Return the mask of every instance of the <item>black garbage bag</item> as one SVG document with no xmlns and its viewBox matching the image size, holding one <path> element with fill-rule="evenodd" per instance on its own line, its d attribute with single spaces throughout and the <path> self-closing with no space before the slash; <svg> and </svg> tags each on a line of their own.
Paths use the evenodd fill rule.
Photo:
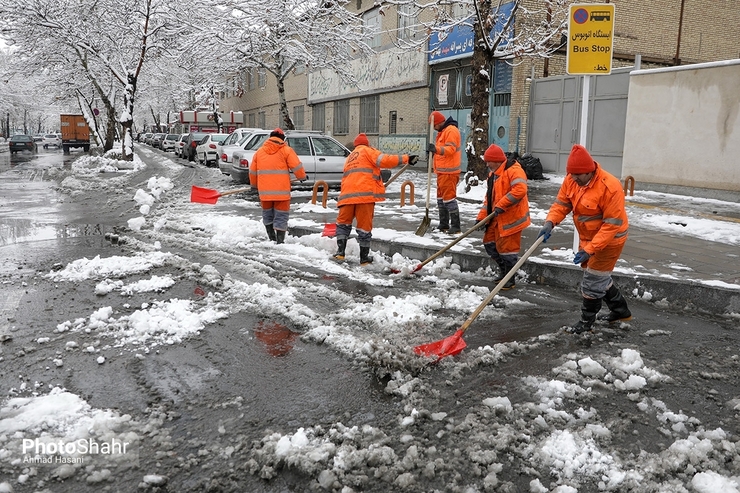
<svg viewBox="0 0 740 493">
<path fill-rule="evenodd" d="M 535 157 L 528 153 L 526 153 L 517 159 L 520 164 L 523 168 L 526 174 L 528 180 L 544 180 L 546 179 L 543 174 L 543 168 L 540 159 Z"/>
</svg>

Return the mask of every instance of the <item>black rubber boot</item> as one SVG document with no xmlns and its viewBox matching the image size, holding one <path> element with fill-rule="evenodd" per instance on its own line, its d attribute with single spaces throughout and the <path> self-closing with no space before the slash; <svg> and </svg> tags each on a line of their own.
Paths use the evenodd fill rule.
<svg viewBox="0 0 740 493">
<path fill-rule="evenodd" d="M 609 313 L 598 317 L 599 320 L 612 323 L 631 320 L 632 316 L 627 304 L 626 300 L 616 286 L 612 284 L 606 293 L 604 299 L 609 309 Z"/>
<path fill-rule="evenodd" d="M 602 302 L 601 298 L 596 299 L 586 298 L 584 296 L 581 311 L 581 317 L 579 321 L 571 327 L 571 332 L 575 334 L 580 334 L 584 332 L 592 330 L 597 315 L 601 308 Z"/>
<path fill-rule="evenodd" d="M 274 228 L 272 224 L 266 224 L 265 226 L 268 236 L 271 241 L 276 241 L 276 236 Z"/>
<path fill-rule="evenodd" d="M 283 244 L 285 239 L 286 231 L 280 230 L 275 230 L 276 238 L 276 243 L 279 244 Z"/>
<path fill-rule="evenodd" d="M 460 218 L 459 211 L 449 213 L 450 219 L 450 227 L 448 233 L 452 234 L 456 234 L 461 233 Z"/>
<path fill-rule="evenodd" d="M 345 259 L 345 254 L 347 242 L 347 239 L 337 239 L 337 251 L 333 256 L 334 259 L 338 261 L 344 261 Z"/>
<path fill-rule="evenodd" d="M 450 216 L 449 211 L 445 208 L 439 208 L 439 223 L 438 230 L 442 232 L 447 232 L 450 228 L 449 224 Z"/>
<path fill-rule="evenodd" d="M 504 290 L 508 290 L 514 288 L 516 285 L 516 273 L 507 281 L 501 289 Z M 504 267 L 503 274 L 501 279 L 507 275 L 512 269 L 516 262 L 512 263 L 507 263 L 509 262 L 504 261 Z"/>
<path fill-rule="evenodd" d="M 493 279 L 493 281 L 497 283 L 501 281 L 504 277 L 506 274 L 506 265 L 503 260 L 499 259 L 500 260 L 495 260 L 495 261 L 499 268 L 498 273 Z"/>
<path fill-rule="evenodd" d="M 373 262 L 374 258 L 373 257 L 369 255 L 370 249 L 370 247 L 365 247 L 361 246 L 360 249 L 360 265 L 362 266 L 367 265 Z"/>
</svg>

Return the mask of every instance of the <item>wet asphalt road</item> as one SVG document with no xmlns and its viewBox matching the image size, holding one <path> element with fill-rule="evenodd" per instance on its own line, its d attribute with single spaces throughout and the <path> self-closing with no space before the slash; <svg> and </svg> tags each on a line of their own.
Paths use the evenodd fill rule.
<svg viewBox="0 0 740 493">
<path fill-rule="evenodd" d="M 59 171 L 69 167 L 71 159 L 54 150 L 15 157 L 0 153 L 0 278 L 2 282 L 0 390 L 5 393 L 18 388 L 19 382 L 40 383 L 40 387 L 60 386 L 84 398 L 93 406 L 129 414 L 143 426 L 138 466 L 116 467 L 105 491 L 137 491 L 143 474 L 163 474 L 170 479 L 160 491 L 300 492 L 322 490 L 313 479 L 286 467 L 268 482 L 259 478 L 247 465 L 260 440 L 271 432 L 290 433 L 299 427 L 343 425 L 370 425 L 384 431 L 403 458 L 398 419 L 407 413 L 408 400 L 385 391 L 397 367 L 360 363 L 325 346 L 298 338 L 300 330 L 243 310 L 210 326 L 202 333 L 140 360 L 123 351 L 101 366 L 81 351 L 64 351 L 66 337 L 52 334 L 58 323 L 87 316 L 102 303 L 94 293 L 95 279 L 68 284 L 52 282 L 43 275 L 76 259 L 130 254 L 137 233 L 126 229 L 126 220 L 137 215 L 131 199 L 136 188 L 162 171 L 154 162 L 132 182 L 132 188 L 115 193 L 91 190 L 72 196 L 54 190 Z M 593 337 L 575 338 L 564 334 L 533 345 L 538 336 L 551 334 L 577 316 L 577 293 L 528 284 L 515 295 L 526 302 L 497 323 L 474 323 L 465 338 L 470 348 L 519 341 L 524 347 L 493 363 L 478 361 L 456 368 L 423 366 L 399 368 L 421 381 L 416 407 L 445 412 L 461 421 L 488 395 L 506 395 L 514 403 L 533 399 L 517 382 L 526 374 L 547 378 L 568 352 L 610 351 L 610 347 L 636 347 L 649 364 L 674 378 L 653 391 L 653 395 L 690 415 L 699 415 L 706 428 L 721 426 L 737 431 L 736 413 L 725 403 L 736 396 L 740 375 L 736 354 L 739 336 L 732 323 L 709 316 L 665 312 L 656 305 L 630 300 L 636 321 L 628 328 L 603 330 Z M 658 449 L 670 441 L 633 408 L 608 395 L 596 393 L 577 405 L 591 406 L 609 418 L 617 449 L 627 456 Z M 453 451 L 465 448 L 465 436 L 439 438 L 439 424 L 431 421 L 419 426 L 420 447 L 435 447 L 448 465 L 434 478 L 422 479 L 413 491 L 462 491 L 459 485 L 476 477 L 470 459 Z M 426 289 L 414 279 L 399 279 L 391 289 L 328 276 L 311 266 L 287 266 L 287 276 L 310 273 L 303 281 L 323 284 L 368 300 L 377 294 Z M 45 487 L 54 492 L 104 491 L 100 485 L 89 486 L 81 473 L 60 483 L 40 471 L 33 484 L 14 484 L 15 492 L 38 491 Z M 169 248 L 193 264 L 209 263 L 239 279 L 240 274 L 229 259 L 187 248 L 173 237 Z M 198 299 L 202 279 L 183 276 L 179 268 L 164 266 L 149 273 L 176 277 L 179 282 L 166 293 L 168 298 Z M 530 464 L 515 453 L 508 453 L 500 478 L 507 487 L 496 491 L 528 491 L 528 481 L 518 473 Z M 182 191 L 194 183 L 224 183 L 216 170 L 185 166 L 174 175 Z M 440 311 L 440 333 L 451 332 L 466 316 L 449 310 Z M 149 293 L 117 298 L 116 311 L 150 301 Z M 387 483 L 370 479 L 356 491 L 390 492 Z M 96 334 L 78 334 L 80 347 L 104 345 Z M 19 468 L 0 462 L 0 478 L 18 476 Z M 57 369 L 49 362 L 63 353 L 65 366 Z M 645 337 L 647 329 L 670 334 L 662 337 Z M 35 342 L 41 334 L 52 338 L 43 346 Z M 280 260 L 263 259 L 268 270 Z M 491 288 L 493 284 L 482 278 L 475 283 Z"/>
</svg>

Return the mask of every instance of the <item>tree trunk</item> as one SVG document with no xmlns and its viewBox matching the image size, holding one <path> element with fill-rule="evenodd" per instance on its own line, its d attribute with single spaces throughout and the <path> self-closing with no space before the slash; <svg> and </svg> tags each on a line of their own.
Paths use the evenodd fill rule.
<svg viewBox="0 0 740 493">
<path fill-rule="evenodd" d="M 474 23 L 474 48 L 472 60 L 472 74 L 471 91 L 473 103 L 471 113 L 471 129 L 466 147 L 468 163 L 468 171 L 473 171 L 478 178 L 485 179 L 488 174 L 488 170 L 482 157 L 489 145 L 488 137 L 489 119 L 489 108 L 491 81 L 489 55 L 483 37 L 484 35 L 480 23 Z M 481 17 L 485 20 L 490 14 L 490 3 L 482 0 L 478 5 Z"/>
<path fill-rule="evenodd" d="M 291 119 L 287 105 L 285 94 L 284 80 L 278 77 L 277 80 L 277 87 L 278 91 L 280 108 L 280 112 L 285 130 L 295 130 L 294 122 Z"/>
<path fill-rule="evenodd" d="M 122 136 L 122 159 L 125 161 L 133 161 L 133 138 L 132 133 L 134 106 L 134 98 L 136 89 L 137 77 L 132 73 L 127 74 L 127 83 L 124 88 L 123 97 L 123 103 L 124 111 L 121 116 Z"/>
</svg>

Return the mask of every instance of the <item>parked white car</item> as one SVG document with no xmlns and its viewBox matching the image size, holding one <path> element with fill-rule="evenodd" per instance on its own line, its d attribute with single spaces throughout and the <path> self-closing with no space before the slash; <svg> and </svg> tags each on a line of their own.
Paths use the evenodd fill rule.
<svg viewBox="0 0 740 493">
<path fill-rule="evenodd" d="M 248 141 L 250 136 L 255 132 L 265 130 L 254 128 L 240 128 L 231 133 L 225 141 L 217 145 L 218 157 L 218 166 L 223 174 L 229 175 L 232 163 L 232 157 L 234 152 L 238 150 L 243 150 L 245 145 Z"/>
<path fill-rule="evenodd" d="M 161 149 L 166 152 L 169 151 L 174 151 L 177 143 L 180 138 L 180 134 L 167 134 L 161 143 Z"/>
<path fill-rule="evenodd" d="M 208 133 L 197 143 L 195 150 L 195 160 L 201 164 L 208 166 L 212 163 L 216 165 L 218 157 L 217 150 L 217 144 L 223 142 L 228 136 L 228 134 Z"/>
<path fill-rule="evenodd" d="M 185 146 L 185 141 L 186 137 L 190 134 L 186 133 L 181 133 L 183 134 L 180 134 L 178 139 L 175 144 L 174 152 L 177 157 L 184 157 L 183 154 L 183 149 Z"/>
</svg>

